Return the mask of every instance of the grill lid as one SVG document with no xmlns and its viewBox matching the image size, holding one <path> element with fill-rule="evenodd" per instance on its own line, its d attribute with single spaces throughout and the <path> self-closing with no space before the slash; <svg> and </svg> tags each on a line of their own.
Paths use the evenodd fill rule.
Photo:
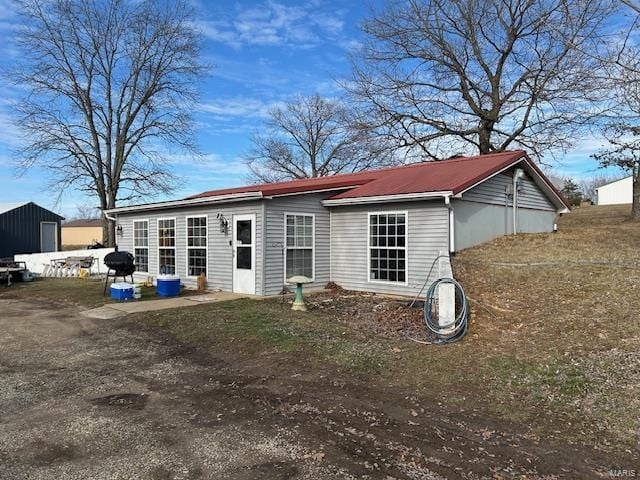
<svg viewBox="0 0 640 480">
<path fill-rule="evenodd" d="M 115 271 L 117 275 L 131 275 L 135 270 L 135 261 L 134 257 L 130 252 L 122 251 L 115 251 L 108 254 L 104 257 L 104 262 L 110 269 Z"/>
</svg>

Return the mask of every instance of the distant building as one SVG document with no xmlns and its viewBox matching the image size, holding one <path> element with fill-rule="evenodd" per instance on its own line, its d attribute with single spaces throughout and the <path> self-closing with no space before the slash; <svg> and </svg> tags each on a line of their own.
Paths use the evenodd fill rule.
<svg viewBox="0 0 640 480">
<path fill-rule="evenodd" d="M 601 186 L 596 189 L 596 204 L 599 205 L 627 204 L 631 204 L 633 200 L 632 192 L 633 188 L 632 175 Z"/>
<path fill-rule="evenodd" d="M 21 203 L 0 203 L 0 258 L 11 257 L 16 254 L 58 251 L 61 245 L 61 222 L 64 218 L 32 202 L 25 202 Z"/>
<path fill-rule="evenodd" d="M 62 243 L 63 247 L 76 246 L 80 246 L 85 247 L 93 244 L 97 242 L 103 243 L 103 238 L 102 219 L 79 219 L 62 224 Z"/>
</svg>

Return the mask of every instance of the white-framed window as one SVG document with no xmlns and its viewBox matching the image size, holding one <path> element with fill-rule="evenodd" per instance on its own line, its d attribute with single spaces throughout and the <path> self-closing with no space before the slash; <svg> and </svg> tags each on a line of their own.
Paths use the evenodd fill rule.
<svg viewBox="0 0 640 480">
<path fill-rule="evenodd" d="M 176 274 L 176 222 L 175 218 L 166 218 L 164 219 L 158 219 L 158 274 Z"/>
<path fill-rule="evenodd" d="M 313 280 L 315 264 L 314 258 L 315 230 L 315 216 L 311 214 L 285 213 L 285 279 L 298 275 L 303 275 Z"/>
<path fill-rule="evenodd" d="M 202 216 L 188 216 L 186 219 L 187 233 L 186 231 L 187 247 L 187 276 L 196 277 L 203 273 L 207 276 L 207 238 L 208 234 L 207 219 L 207 215 Z"/>
<path fill-rule="evenodd" d="M 377 212 L 368 214 L 369 281 L 375 281 L 407 284 L 407 224 L 408 217 L 407 212 Z"/>
<path fill-rule="evenodd" d="M 134 257 L 135 261 L 136 271 L 141 272 L 149 272 L 149 237 L 148 220 L 137 220 L 133 222 Z"/>
</svg>

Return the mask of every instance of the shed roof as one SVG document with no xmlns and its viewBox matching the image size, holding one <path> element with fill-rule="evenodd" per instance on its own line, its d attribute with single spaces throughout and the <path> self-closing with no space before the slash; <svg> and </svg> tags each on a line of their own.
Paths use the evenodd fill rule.
<svg viewBox="0 0 640 480">
<path fill-rule="evenodd" d="M 62 227 L 102 227 L 102 221 L 99 217 L 95 219 L 78 219 L 67 222 L 62 225 Z"/>
<path fill-rule="evenodd" d="M 4 203 L 0 203 L 0 214 L 3 214 L 7 212 L 23 206 L 29 203 L 30 202 L 8 202 Z"/>
<path fill-rule="evenodd" d="M 596 188 L 596 190 L 599 190 L 601 188 L 609 186 L 614 184 L 620 182 L 627 180 L 630 178 L 632 178 L 633 175 L 629 175 L 615 180 L 613 180 L 604 184 L 603 184 Z"/>
</svg>

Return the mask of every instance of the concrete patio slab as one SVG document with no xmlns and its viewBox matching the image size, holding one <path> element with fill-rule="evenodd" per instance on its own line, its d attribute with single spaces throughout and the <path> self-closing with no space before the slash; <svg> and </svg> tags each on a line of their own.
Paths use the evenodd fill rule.
<svg viewBox="0 0 640 480">
<path fill-rule="evenodd" d="M 227 292 L 213 292 L 207 294 L 182 297 L 175 297 L 155 300 L 131 301 L 110 304 L 81 312 L 82 315 L 90 318 L 107 320 L 117 318 L 128 314 L 177 308 L 195 306 L 201 304 L 233 300 L 243 298 L 260 298 L 255 296 L 238 294 Z"/>
<path fill-rule="evenodd" d="M 90 318 L 104 320 L 114 319 L 125 315 L 128 313 L 109 307 L 111 306 L 104 306 L 80 312 L 84 316 Z"/>
</svg>

